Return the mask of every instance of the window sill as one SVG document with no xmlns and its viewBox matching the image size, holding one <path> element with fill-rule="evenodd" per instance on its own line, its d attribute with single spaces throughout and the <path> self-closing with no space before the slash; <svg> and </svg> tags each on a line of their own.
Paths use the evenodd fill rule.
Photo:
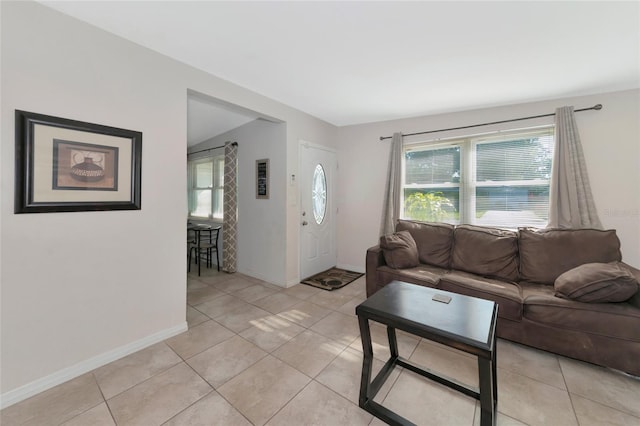
<svg viewBox="0 0 640 426">
<path fill-rule="evenodd" d="M 210 219 L 198 217 L 189 217 L 187 218 L 188 222 L 199 224 L 216 225 L 223 225 L 223 221 L 222 219 L 214 218 Z"/>
</svg>

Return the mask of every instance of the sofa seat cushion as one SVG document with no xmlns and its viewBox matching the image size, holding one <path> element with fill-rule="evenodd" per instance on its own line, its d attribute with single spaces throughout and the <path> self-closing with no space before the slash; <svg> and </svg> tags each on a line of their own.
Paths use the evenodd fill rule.
<svg viewBox="0 0 640 426">
<path fill-rule="evenodd" d="M 520 275 L 522 280 L 526 281 L 552 285 L 561 274 L 580 265 L 587 263 L 606 263 L 621 260 L 620 243 L 615 230 L 575 229 L 543 229 L 521 228 L 519 234 Z"/>
<path fill-rule="evenodd" d="M 419 263 L 416 243 L 410 233 L 406 231 L 401 231 L 392 234 L 386 235 L 380 237 L 380 247 L 382 248 L 384 257 L 386 264 L 393 268 L 399 269 L 416 267 Z"/>
<path fill-rule="evenodd" d="M 459 271 L 452 271 L 442 277 L 438 286 L 443 290 L 479 298 L 495 301 L 499 305 L 498 312 L 499 317 L 511 320 L 518 321 L 522 318 L 522 299 L 520 289 L 518 283 L 482 277 L 477 275 Z"/>
<path fill-rule="evenodd" d="M 420 263 L 438 266 L 444 268 L 448 268 L 450 263 L 450 257 L 453 238 L 454 226 L 449 224 L 441 223 L 429 223 L 404 220 L 399 220 L 396 225 L 396 231 L 408 231 L 414 239 L 418 248 L 418 254 Z"/>
<path fill-rule="evenodd" d="M 640 342 L 640 330 L 638 326 L 640 319 L 640 309 L 624 302 L 620 303 L 587 303 L 561 298 L 555 296 L 553 287 L 541 284 L 520 282 L 524 301 L 524 309 L 523 316 L 528 320 L 556 328 L 563 329 Z"/>
<path fill-rule="evenodd" d="M 517 281 L 519 277 L 518 272 L 518 236 L 516 232 L 493 228 L 468 225 L 460 225 L 455 228 L 452 256 L 451 269 L 469 272 L 484 276 L 498 278 L 508 281 Z"/>
<path fill-rule="evenodd" d="M 638 283 L 634 276 L 617 262 L 609 263 L 590 263 L 581 265 L 562 274 L 557 278 L 554 285 L 556 296 L 588 303 L 622 302 L 631 298 L 638 290 Z"/>
<path fill-rule="evenodd" d="M 421 285 L 428 287 L 436 287 L 442 276 L 449 272 L 446 269 L 430 265 L 421 264 L 416 267 L 405 269 L 395 269 L 388 266 L 382 266 L 378 267 L 376 273 L 377 273 L 379 282 L 383 282 L 387 283 L 396 280 Z"/>
</svg>

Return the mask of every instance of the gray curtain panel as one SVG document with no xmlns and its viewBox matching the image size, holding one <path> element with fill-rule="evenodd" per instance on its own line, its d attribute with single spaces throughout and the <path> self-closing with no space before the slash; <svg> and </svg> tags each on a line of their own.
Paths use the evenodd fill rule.
<svg viewBox="0 0 640 426">
<path fill-rule="evenodd" d="M 237 255 L 236 251 L 237 243 L 237 152 L 237 143 L 225 143 L 224 181 L 223 234 L 223 271 L 230 273 L 236 272 L 237 262 Z"/>
<path fill-rule="evenodd" d="M 556 109 L 555 119 L 556 123 L 556 144 L 553 162 L 550 186 L 549 215 L 549 228 L 589 228 L 602 229 L 593 198 L 588 176 L 586 165 L 572 106 L 567 106 Z"/>
<path fill-rule="evenodd" d="M 400 215 L 401 181 L 401 166 L 403 142 L 403 137 L 401 133 L 394 133 L 392 139 L 389 158 L 388 175 L 383 206 L 382 219 L 380 231 L 380 236 L 395 232 L 395 222 L 399 219 Z"/>
</svg>

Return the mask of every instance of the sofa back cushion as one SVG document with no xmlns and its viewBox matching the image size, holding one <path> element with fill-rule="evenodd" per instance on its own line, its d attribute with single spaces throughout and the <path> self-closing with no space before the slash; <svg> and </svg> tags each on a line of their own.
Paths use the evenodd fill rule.
<svg viewBox="0 0 640 426">
<path fill-rule="evenodd" d="M 408 231 L 416 242 L 418 250 L 419 259 L 421 263 L 432 265 L 444 268 L 449 268 L 451 249 L 453 241 L 454 226 L 449 224 L 441 223 L 435 223 L 417 222 L 405 220 L 399 220 L 396 225 L 396 231 Z"/>
<path fill-rule="evenodd" d="M 488 277 L 493 277 L 510 281 L 517 281 L 519 277 L 518 270 L 518 234 L 512 231 L 468 225 L 460 225 L 455 228 L 453 245 L 451 269 L 461 270 Z"/>
<path fill-rule="evenodd" d="M 415 242 L 410 233 L 406 231 L 402 231 L 380 237 L 380 246 L 382 250 L 386 264 L 395 269 L 400 269 L 416 267 L 419 263 L 417 247 Z"/>
<path fill-rule="evenodd" d="M 522 280 L 544 284 L 553 285 L 556 279 L 563 273 L 583 264 L 590 263 L 607 263 L 621 260 L 620 242 L 614 230 L 576 229 L 544 229 L 522 228 L 519 231 L 520 275 Z"/>
</svg>

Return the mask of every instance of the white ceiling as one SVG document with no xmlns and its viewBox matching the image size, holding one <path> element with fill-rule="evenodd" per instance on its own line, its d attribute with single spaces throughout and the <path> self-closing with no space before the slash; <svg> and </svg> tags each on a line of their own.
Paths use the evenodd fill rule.
<svg viewBox="0 0 640 426">
<path fill-rule="evenodd" d="M 166 1 L 134 2 L 44 2 L 46 5 L 169 56 L 337 125 L 344 125 L 636 88 L 640 87 L 640 2 L 360 2 L 174 2 Z"/>
<path fill-rule="evenodd" d="M 188 146 L 192 146 L 211 138 L 219 135 L 254 120 L 260 116 L 224 106 L 215 102 L 190 95 L 188 98 L 187 111 L 188 123 L 187 140 Z"/>
</svg>

